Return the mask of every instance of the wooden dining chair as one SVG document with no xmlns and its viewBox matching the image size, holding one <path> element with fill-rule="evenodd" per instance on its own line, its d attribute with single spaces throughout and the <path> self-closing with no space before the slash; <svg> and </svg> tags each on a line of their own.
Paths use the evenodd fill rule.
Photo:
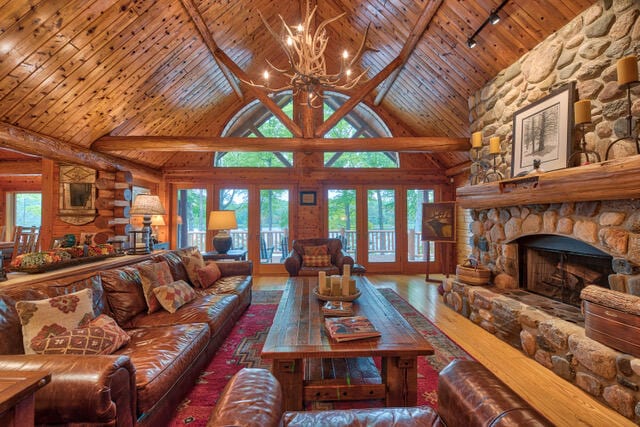
<svg viewBox="0 0 640 427">
<path fill-rule="evenodd" d="M 12 261 L 19 255 L 25 253 L 35 252 L 38 250 L 39 238 L 39 227 L 34 226 L 27 228 L 16 225 L 14 235 L 14 243 L 11 261 Z"/>
</svg>

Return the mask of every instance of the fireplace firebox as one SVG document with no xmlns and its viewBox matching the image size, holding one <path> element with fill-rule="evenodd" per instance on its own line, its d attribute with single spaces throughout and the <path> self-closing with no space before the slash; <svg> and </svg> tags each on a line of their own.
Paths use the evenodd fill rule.
<svg viewBox="0 0 640 427">
<path fill-rule="evenodd" d="M 613 273 L 611 256 L 588 244 L 571 238 L 555 235 L 536 235 L 523 237 L 518 240 L 519 267 L 520 287 L 529 291 L 575 307 L 581 307 L 580 291 L 586 286 L 593 285 L 609 288 L 608 281 L 608 276 Z"/>
</svg>

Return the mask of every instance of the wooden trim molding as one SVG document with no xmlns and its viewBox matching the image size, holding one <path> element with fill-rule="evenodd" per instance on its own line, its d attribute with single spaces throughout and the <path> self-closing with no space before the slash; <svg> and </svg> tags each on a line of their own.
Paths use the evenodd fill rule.
<svg viewBox="0 0 640 427">
<path fill-rule="evenodd" d="M 457 202 L 461 208 L 483 209 L 532 204 L 631 199 L 640 197 L 640 187 L 637 182 L 640 175 L 640 154 L 630 157 L 577 167 L 553 171 L 538 175 L 532 175 L 500 181 L 461 187 L 457 189 Z"/>
</svg>

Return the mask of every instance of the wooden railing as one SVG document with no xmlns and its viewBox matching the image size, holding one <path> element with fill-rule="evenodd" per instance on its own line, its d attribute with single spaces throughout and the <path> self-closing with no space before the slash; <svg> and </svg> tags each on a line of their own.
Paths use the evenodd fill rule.
<svg viewBox="0 0 640 427">
<path fill-rule="evenodd" d="M 396 253 L 396 234 L 394 230 L 370 230 L 368 233 L 368 250 L 369 254 L 378 255 L 386 255 Z M 287 254 L 291 247 L 291 243 L 285 237 L 285 232 L 281 230 L 261 231 L 261 239 L 263 239 L 267 248 L 273 247 L 273 258 L 277 261 Z M 409 230 L 408 243 L 410 260 L 419 260 L 424 258 L 424 245 L 421 239 L 421 231 Z M 206 232 L 202 231 L 192 231 L 188 233 L 188 246 L 198 246 L 202 251 L 206 246 Z M 248 233 L 244 231 L 230 231 L 234 248 L 248 248 Z M 356 247 L 357 235 L 355 231 L 344 231 L 343 246 L 348 253 L 352 253 Z M 329 238 L 340 238 L 341 231 L 329 231 Z M 284 247 L 285 242 L 287 246 Z"/>
</svg>

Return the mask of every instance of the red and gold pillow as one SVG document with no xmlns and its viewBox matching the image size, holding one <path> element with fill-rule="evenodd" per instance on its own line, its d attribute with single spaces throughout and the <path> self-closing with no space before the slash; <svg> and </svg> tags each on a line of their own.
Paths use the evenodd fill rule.
<svg viewBox="0 0 640 427">
<path fill-rule="evenodd" d="M 319 245 L 317 246 L 303 246 L 304 254 L 305 255 L 315 256 L 320 255 L 324 255 L 328 254 L 328 249 L 327 245 Z"/>
<path fill-rule="evenodd" d="M 178 280 L 167 285 L 154 288 L 153 291 L 159 302 L 163 308 L 171 313 L 175 313 L 180 307 L 196 298 L 197 294 L 193 288 L 183 280 Z"/>
<path fill-rule="evenodd" d="M 102 314 L 89 322 L 85 327 L 76 328 L 60 334 L 42 339 L 37 339 L 33 341 L 33 350 L 39 354 L 111 354 L 126 344 L 130 341 L 130 336 L 118 326 L 114 319 Z"/>
<path fill-rule="evenodd" d="M 215 262 L 208 262 L 204 268 L 197 269 L 197 273 L 199 277 L 200 283 L 202 288 L 208 288 L 214 284 L 222 275 L 222 274 L 218 266 Z"/>
<path fill-rule="evenodd" d="M 47 299 L 31 301 L 24 300 L 16 302 L 16 307 L 22 327 L 23 341 L 25 354 L 35 354 L 34 342 L 67 332 L 85 325 L 94 318 L 92 295 L 92 290 L 88 288 L 77 292 L 62 295 Z"/>
<path fill-rule="evenodd" d="M 202 287 L 199 276 L 197 270 L 205 267 L 205 263 L 203 258 L 200 252 L 196 249 L 195 251 L 191 251 L 187 253 L 181 255 L 181 258 L 188 275 L 189 279 L 194 287 Z"/>
<path fill-rule="evenodd" d="M 140 274 L 143 290 L 148 309 L 148 314 L 150 314 L 161 309 L 161 305 L 155 295 L 152 289 L 162 286 L 164 286 L 173 282 L 173 278 L 169 267 L 166 261 L 156 263 L 142 264 L 137 267 Z"/>
<path fill-rule="evenodd" d="M 308 267 L 331 267 L 331 255 L 303 255 L 303 266 Z"/>
</svg>

